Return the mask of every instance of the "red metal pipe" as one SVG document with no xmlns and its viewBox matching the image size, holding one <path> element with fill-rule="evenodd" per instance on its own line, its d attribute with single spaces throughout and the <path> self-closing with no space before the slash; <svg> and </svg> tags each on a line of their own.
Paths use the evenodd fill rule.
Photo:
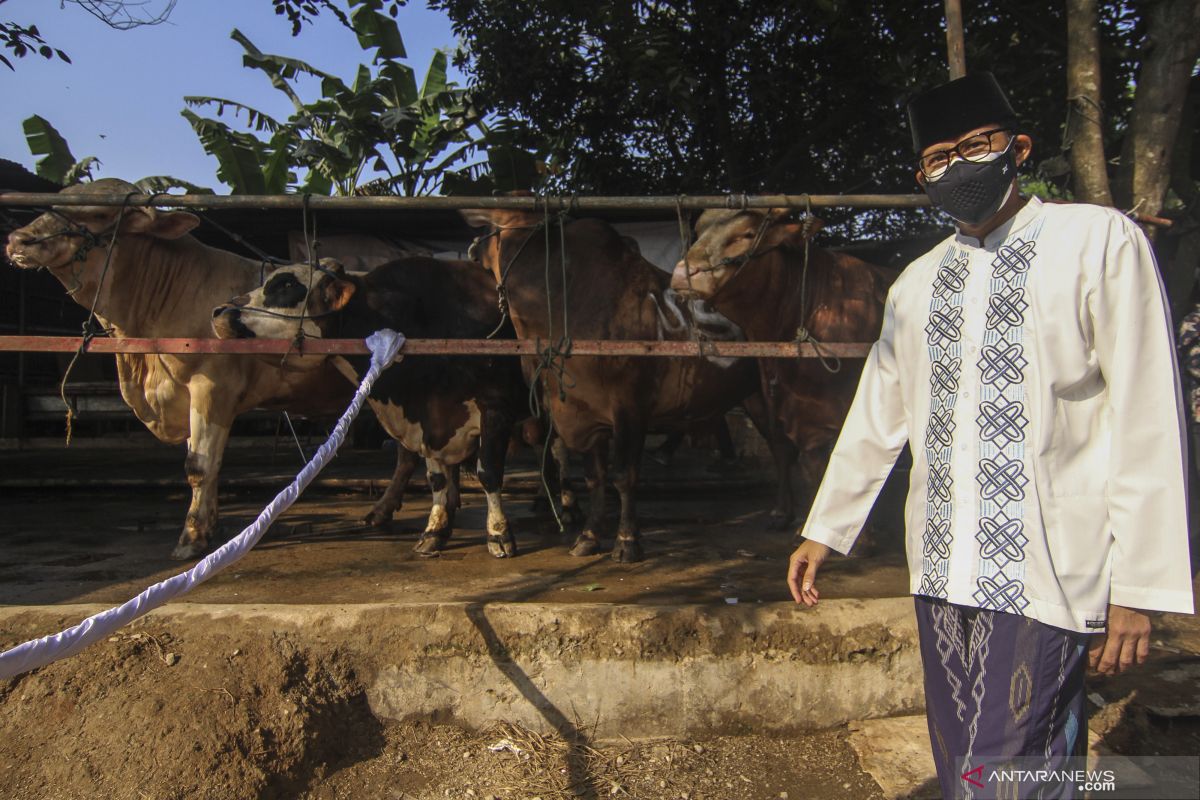
<svg viewBox="0 0 1200 800">
<path fill-rule="evenodd" d="M 812 344 L 791 342 L 718 342 L 607 340 L 577 340 L 572 343 L 571 354 L 577 356 L 695 357 L 700 356 L 777 358 L 810 358 L 815 357 L 864 358 L 870 350 L 870 343 L 832 343 L 819 345 L 819 353 Z M 284 339 L 109 338 L 98 337 L 90 340 L 86 351 L 90 353 L 237 354 L 366 354 L 370 351 L 362 340 L 304 338 L 299 343 Z M 407 355 L 537 355 L 546 345 L 534 340 L 413 339 L 407 341 L 400 353 Z M 0 336 L 0 352 L 74 352 L 80 345 L 80 337 L 28 336 Z"/>
</svg>

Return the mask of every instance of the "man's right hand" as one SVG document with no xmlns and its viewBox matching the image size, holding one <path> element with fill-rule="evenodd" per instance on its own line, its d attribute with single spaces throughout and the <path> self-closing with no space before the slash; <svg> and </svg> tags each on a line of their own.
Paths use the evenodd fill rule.
<svg viewBox="0 0 1200 800">
<path fill-rule="evenodd" d="M 806 539 L 790 556 L 787 582 L 792 596 L 797 603 L 802 603 L 808 606 L 815 606 L 819 600 L 819 594 L 815 582 L 817 572 L 833 550 L 826 545 Z"/>
</svg>

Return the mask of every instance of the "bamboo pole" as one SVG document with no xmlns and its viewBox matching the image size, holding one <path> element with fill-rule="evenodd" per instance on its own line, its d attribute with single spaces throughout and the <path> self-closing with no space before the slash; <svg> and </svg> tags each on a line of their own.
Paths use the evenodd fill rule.
<svg viewBox="0 0 1200 800">
<path fill-rule="evenodd" d="M 719 342 L 616 340 L 575 340 L 570 347 L 570 356 L 700 357 L 812 358 L 817 357 L 864 358 L 870 350 L 870 343 L 827 343 L 816 348 L 810 343 L 784 342 Z M 87 344 L 87 353 L 285 355 L 347 355 L 370 354 L 363 340 L 303 338 L 299 342 L 284 339 L 148 338 L 118 338 L 96 337 Z M 405 341 L 401 355 L 475 355 L 508 356 L 537 355 L 545 349 L 545 343 L 533 340 L 448 339 L 413 339 Z M 80 346 L 80 337 L 48 336 L 0 336 L 0 352 L 75 352 Z"/>
<path fill-rule="evenodd" d="M 625 210 L 634 211 L 659 211 L 787 207 L 795 209 L 839 207 L 875 209 L 925 207 L 930 204 L 926 195 L 849 194 L 790 194 L 740 195 L 625 196 L 488 196 L 484 197 L 454 196 L 401 197 L 397 196 L 308 196 L 307 205 L 311 210 L 378 211 L 485 209 L 541 210 L 576 212 Z M 300 210 L 305 207 L 305 195 L 266 195 L 142 194 L 127 196 L 123 194 L 65 194 L 0 192 L 0 207 L 25 206 L 145 206 L 207 209 Z"/>
</svg>

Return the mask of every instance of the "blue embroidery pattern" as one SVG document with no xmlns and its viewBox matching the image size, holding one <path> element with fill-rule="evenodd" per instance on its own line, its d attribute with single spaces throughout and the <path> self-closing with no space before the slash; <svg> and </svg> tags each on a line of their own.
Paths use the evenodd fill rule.
<svg viewBox="0 0 1200 800">
<path fill-rule="evenodd" d="M 1035 242 L 1017 238 L 999 248 L 993 261 L 984 337 L 977 364 L 980 372 L 980 402 L 976 421 L 981 445 L 976 481 L 979 491 L 980 513 L 975 538 L 979 545 L 978 573 L 972 598 L 983 608 L 1021 615 L 1029 604 L 1023 584 L 1025 549 L 1028 539 L 1024 529 L 1024 502 L 1029 481 L 1024 463 L 1026 433 L 1029 422 L 1025 412 L 1024 376 L 1028 362 L 1024 355 L 1024 324 L 1028 303 L 1025 296 L 1026 279 L 1036 254 Z"/>
<path fill-rule="evenodd" d="M 951 471 L 952 449 L 955 429 L 954 412 L 962 366 L 962 303 L 969 262 L 967 256 L 949 247 L 936 273 L 927 324 L 925 328 L 931 371 L 930 381 L 931 401 L 925 440 L 926 461 L 928 465 L 926 512 L 926 526 L 922 539 L 922 564 L 920 594 L 946 599 L 951 540 L 952 500 L 953 479 Z"/>
</svg>

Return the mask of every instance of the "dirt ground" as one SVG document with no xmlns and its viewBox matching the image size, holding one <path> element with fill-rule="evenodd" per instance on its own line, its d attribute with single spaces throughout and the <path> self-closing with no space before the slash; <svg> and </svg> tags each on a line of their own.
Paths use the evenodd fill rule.
<svg viewBox="0 0 1200 800">
<path fill-rule="evenodd" d="M 339 653 L 301 650 L 286 637 L 269 637 L 233 648 L 219 634 L 179 637 L 151 626 L 138 626 L 66 662 L 60 662 L 0 686 L 0 796 L 7 798 L 314 798 L 487 798 L 556 800 L 577 797 L 686 798 L 880 797 L 877 785 L 859 769 L 843 729 L 792 738 L 741 736 L 698 741 L 591 742 L 583 725 L 572 740 L 559 736 L 543 737 L 507 724 L 477 734 L 437 722 L 383 723 L 370 713 L 362 686 Z"/>
<path fill-rule="evenodd" d="M 137 623 L 80 655 L 0 684 L 0 797 L 146 799 L 307 798 L 311 800 L 382 798 L 386 800 L 632 798 L 647 800 L 774 800 L 795 798 L 876 800 L 886 796 L 860 765 L 844 727 L 797 736 L 730 736 L 691 740 L 594 741 L 583 721 L 576 720 L 569 734 L 542 736 L 505 723 L 475 733 L 435 720 L 402 723 L 382 721 L 372 714 L 360 676 L 342 651 L 299 645 L 291 636 L 272 633 L 247 640 L 212 629 L 173 631 L 152 622 Z M 1200 625 L 1176 616 L 1155 648 L 1154 663 L 1129 676 L 1091 682 L 1093 727 L 1116 753 L 1200 754 L 1200 657 Z M 914 797 L 932 797 L 927 786 Z"/>
<path fill-rule="evenodd" d="M 468 731 L 443 721 L 391 722 L 373 716 L 357 666 L 344 652 L 300 644 L 283 632 L 237 641 L 216 629 L 179 631 L 144 620 L 78 656 L 0 684 L 0 798 L 377 798 L 400 799 L 485 798 L 558 800 L 572 797 L 711 800 L 882 798 L 880 786 L 861 768 L 843 727 L 796 736 L 731 736 L 700 740 L 596 741 L 580 719 L 565 735 L 541 736 L 505 723 L 484 731 Z M 324 477 L 329 481 L 303 498 L 247 558 L 178 602 L 331 604 L 428 601 L 637 603 L 641 604 L 785 602 L 783 577 L 792 532 L 768 530 L 764 520 L 772 496 L 761 476 L 649 468 L 642 507 L 647 561 L 623 566 L 603 556 L 574 560 L 552 520 L 528 509 L 536 482 L 528 464 L 516 471 L 508 506 L 522 554 L 514 560 L 493 560 L 483 544 L 483 497 L 469 492 L 452 546 L 438 558 L 420 558 L 411 551 L 429 506 L 419 485 L 389 533 L 367 530 L 358 523 L 390 466 L 383 453 L 340 457 Z M 182 568 L 168 557 L 187 504 L 177 452 L 164 448 L 150 451 L 0 453 L 0 606 L 37 606 L 87 602 L 116 603 Z M 1156 639 L 1154 668 L 1132 676 L 1093 682 L 1097 724 L 1119 752 L 1200 753 L 1200 627 L 1194 619 L 1171 616 Z M 299 464 L 233 450 L 222 500 L 226 537 L 243 528 Z M 824 575 L 823 597 L 889 597 L 907 593 L 907 569 L 894 553 L 830 562 Z M 0 631 L 0 645 L 12 644 L 40 631 Z"/>
</svg>

